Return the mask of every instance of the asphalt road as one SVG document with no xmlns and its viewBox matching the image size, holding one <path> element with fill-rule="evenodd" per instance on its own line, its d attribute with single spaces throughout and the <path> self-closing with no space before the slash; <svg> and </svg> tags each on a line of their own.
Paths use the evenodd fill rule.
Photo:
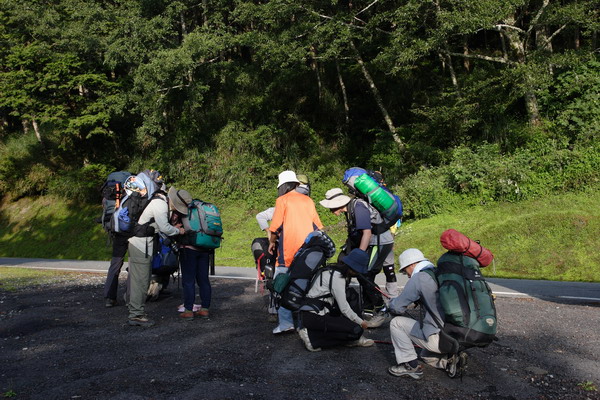
<svg viewBox="0 0 600 400">
<path fill-rule="evenodd" d="M 531 297 L 545 299 L 559 299 L 567 301 L 600 302 L 600 283 L 546 281 L 538 280 L 504 279 L 488 277 L 487 280 L 495 294 L 500 297 Z M 16 267 L 90 272 L 105 273 L 108 269 L 109 263 L 104 261 L 65 260 L 26 258 L 0 258 L 0 267 Z M 241 279 L 255 280 L 257 270 L 253 267 L 239 267 L 215 266 L 215 276 L 220 278 Z M 407 278 L 403 275 L 398 275 L 400 288 L 405 285 Z M 379 274 L 376 280 L 381 285 L 385 284 L 384 274 Z"/>
</svg>

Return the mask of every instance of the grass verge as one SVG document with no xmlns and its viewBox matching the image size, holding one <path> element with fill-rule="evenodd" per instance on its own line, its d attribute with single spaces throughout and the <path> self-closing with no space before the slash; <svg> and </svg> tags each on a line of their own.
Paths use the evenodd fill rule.
<svg viewBox="0 0 600 400">
<path fill-rule="evenodd" d="M 421 249 L 434 263 L 444 251 L 438 239 L 444 230 L 454 228 L 481 242 L 494 253 L 496 262 L 483 270 L 488 277 L 600 282 L 600 240 L 600 192 L 598 188 L 576 193 L 568 193 L 520 203 L 499 203 L 403 224 L 396 238 L 395 252 L 397 257 L 405 248 L 414 247 Z M 106 235 L 94 220 L 102 213 L 99 207 L 69 204 L 51 197 L 24 199 L 0 207 L 0 257 L 16 257 L 109 260 L 111 252 Z M 225 202 L 219 204 L 223 218 L 224 239 L 222 247 L 216 250 L 216 265 L 254 267 L 254 262 L 249 248 L 253 238 L 262 236 L 255 219 L 257 208 L 242 202 Z M 329 234 L 339 246 L 343 243 L 346 232 L 344 217 L 335 217 L 317 204 L 318 210 Z M 318 193 L 312 196 L 317 200 L 323 197 Z"/>
</svg>

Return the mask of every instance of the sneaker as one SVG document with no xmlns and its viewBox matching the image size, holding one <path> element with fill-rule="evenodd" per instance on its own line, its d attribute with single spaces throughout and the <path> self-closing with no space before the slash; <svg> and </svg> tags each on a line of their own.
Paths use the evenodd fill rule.
<svg viewBox="0 0 600 400">
<path fill-rule="evenodd" d="M 312 352 L 316 352 L 321 351 L 321 348 L 314 348 L 311 343 L 308 334 L 306 327 L 298 331 L 300 337 L 304 343 L 306 349 Z"/>
<path fill-rule="evenodd" d="M 110 308 L 116 306 L 118 304 L 116 299 L 114 299 L 106 298 L 105 306 L 106 308 Z"/>
<path fill-rule="evenodd" d="M 367 327 L 370 328 L 375 328 L 379 327 L 385 322 L 386 318 L 385 314 L 381 313 L 375 315 L 366 321 L 367 323 Z"/>
<path fill-rule="evenodd" d="M 272 333 L 276 335 L 279 334 L 287 332 L 290 332 L 294 330 L 294 328 L 293 326 L 286 328 L 280 328 L 282 327 L 278 325 L 275 329 L 273 329 Z"/>
<path fill-rule="evenodd" d="M 180 318 L 184 320 L 193 320 L 194 318 L 194 312 L 186 309 L 181 313 L 179 315 Z"/>
<path fill-rule="evenodd" d="M 150 319 L 145 316 L 142 317 L 128 318 L 128 325 L 133 326 L 150 327 L 154 325 L 155 323 L 154 321 Z"/>
<path fill-rule="evenodd" d="M 467 357 L 468 359 L 467 353 L 463 351 L 457 354 L 454 354 L 448 358 L 448 361 L 446 367 L 446 373 L 450 378 L 454 378 L 462 375 L 462 373 L 466 367 L 467 363 Z"/>
<path fill-rule="evenodd" d="M 346 344 L 347 347 L 370 347 L 374 345 L 375 341 L 362 336 L 357 340 Z"/>
<path fill-rule="evenodd" d="M 402 363 L 388 368 L 388 372 L 392 375 L 400 377 L 403 376 L 408 376 L 414 379 L 418 380 L 423 377 L 423 370 L 421 365 L 416 366 L 418 367 L 413 368 L 407 363 Z"/>
<path fill-rule="evenodd" d="M 194 311 L 194 316 L 204 319 L 208 319 L 209 317 L 209 310 L 206 308 L 201 308 L 201 309 L 195 312 Z"/>
</svg>

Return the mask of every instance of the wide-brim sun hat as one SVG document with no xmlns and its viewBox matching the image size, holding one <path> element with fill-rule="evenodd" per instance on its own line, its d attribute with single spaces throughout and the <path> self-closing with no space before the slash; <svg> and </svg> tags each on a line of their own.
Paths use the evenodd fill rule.
<svg viewBox="0 0 600 400">
<path fill-rule="evenodd" d="M 324 208 L 334 209 L 342 207 L 348 204 L 351 200 L 351 198 L 343 193 L 342 189 L 338 188 L 334 188 L 327 191 L 325 195 L 325 199 L 319 202 Z"/>
<path fill-rule="evenodd" d="M 191 203 L 193 199 L 191 195 L 188 191 L 184 190 L 179 190 L 174 187 L 171 187 L 168 192 L 168 197 L 170 202 L 175 210 L 182 214 L 186 215 L 188 212 L 188 207 L 190 203 Z"/>
<path fill-rule="evenodd" d="M 342 262 L 350 267 L 351 269 L 360 274 L 364 274 L 368 272 L 369 255 L 365 251 L 358 249 L 353 249 L 350 253 L 343 258 Z"/>
<path fill-rule="evenodd" d="M 400 254 L 399 259 L 399 266 L 400 264 L 399 270 L 401 271 L 407 267 L 413 264 L 418 262 L 428 260 L 421 251 L 415 248 L 409 248 Z"/>
<path fill-rule="evenodd" d="M 277 185 L 278 188 L 285 183 L 293 182 L 296 183 L 300 183 L 300 182 L 297 177 L 295 172 L 290 170 L 286 170 L 279 174 L 278 179 L 279 177 L 278 187 Z"/>
</svg>

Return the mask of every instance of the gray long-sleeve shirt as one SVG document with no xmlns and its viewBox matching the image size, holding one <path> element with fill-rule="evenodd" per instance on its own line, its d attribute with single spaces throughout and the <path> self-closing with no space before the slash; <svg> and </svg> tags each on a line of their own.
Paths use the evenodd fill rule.
<svg viewBox="0 0 600 400">
<path fill-rule="evenodd" d="M 360 325 L 364 321 L 351 308 L 346 298 L 346 280 L 340 272 L 335 270 L 330 271 L 323 271 L 315 280 L 314 284 L 309 291 L 307 295 L 308 298 L 318 298 L 332 294 L 332 297 L 328 297 L 322 298 L 322 300 L 332 305 L 337 303 L 341 313 L 352 321 Z M 324 315 L 330 311 L 326 307 L 317 314 Z M 330 289 L 330 280 L 331 282 L 331 292 Z"/>
<path fill-rule="evenodd" d="M 421 272 L 413 274 L 399 296 L 391 300 L 388 306 L 391 312 L 395 314 L 401 314 L 405 312 L 408 306 L 419 301 L 424 301 L 427 305 L 436 315 L 437 320 L 443 325 L 444 315 L 439 299 L 437 282 L 427 273 Z M 410 334 L 421 339 L 426 339 L 430 336 L 439 332 L 439 328 L 430 312 L 426 310 L 423 322 L 423 328 L 421 329 L 420 324 L 416 324 Z M 434 266 L 427 261 L 426 269 Z"/>
<path fill-rule="evenodd" d="M 142 225 L 154 219 L 150 226 L 154 227 L 156 231 L 159 231 L 168 236 L 173 236 L 179 234 L 179 229 L 173 226 L 169 222 L 169 208 L 165 198 L 159 198 L 155 197 L 146 207 L 139 218 L 138 223 Z M 148 237 L 131 237 L 128 243 L 143 252 L 148 251 L 148 254 L 152 254 L 153 240 L 153 236 Z"/>
</svg>

